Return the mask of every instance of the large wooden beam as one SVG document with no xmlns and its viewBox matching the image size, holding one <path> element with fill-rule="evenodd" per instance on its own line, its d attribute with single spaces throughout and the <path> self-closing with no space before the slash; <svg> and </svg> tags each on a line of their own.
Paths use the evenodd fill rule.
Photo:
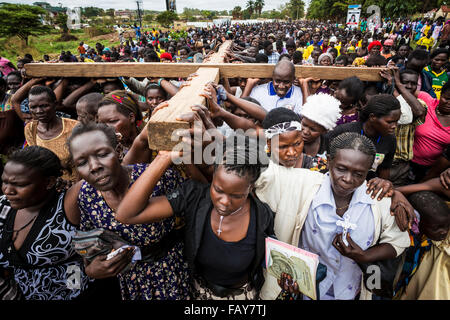
<svg viewBox="0 0 450 320">
<path fill-rule="evenodd" d="M 176 136 L 173 140 L 173 133 L 178 129 L 185 129 L 190 127 L 188 123 L 176 120 L 179 115 L 190 112 L 193 105 L 206 105 L 206 98 L 200 95 L 203 91 L 206 84 L 210 82 L 218 83 L 220 77 L 219 72 L 219 68 L 207 68 L 203 66 L 224 62 L 226 51 L 232 46 L 232 41 L 226 41 L 220 46 L 218 51 L 207 56 L 201 67 L 195 70 L 195 76 L 189 81 L 189 85 L 184 87 L 174 96 L 169 100 L 169 106 L 159 111 L 152 116 L 148 124 L 148 136 L 149 148 L 155 150 L 171 150 L 179 141 Z"/>
<path fill-rule="evenodd" d="M 176 120 L 177 116 L 191 111 L 190 107 L 198 104 L 205 105 L 206 101 L 205 97 L 200 96 L 205 86 L 209 82 L 213 82 L 218 83 L 219 79 L 219 68 L 199 68 L 196 72 L 197 75 L 190 81 L 188 86 L 182 87 L 180 91 L 168 101 L 169 106 L 160 110 L 151 117 L 148 124 L 148 140 L 150 149 L 155 150 L 171 150 L 179 141 L 178 139 L 172 140 L 172 134 L 178 129 L 189 129 L 189 123 Z"/>
<path fill-rule="evenodd" d="M 212 60 L 204 63 L 33 63 L 25 65 L 26 74 L 30 77 L 93 77 L 93 78 L 126 76 L 127 77 L 164 77 L 169 78 L 186 77 L 195 72 L 200 67 L 220 68 L 220 76 L 228 78 L 242 77 L 247 78 L 271 78 L 274 69 L 274 65 L 268 64 L 246 64 L 216 63 Z M 364 67 L 335 67 L 295 65 L 296 77 L 314 77 L 326 80 L 341 80 L 352 76 L 356 76 L 363 81 L 381 81 L 380 71 L 386 68 Z"/>
</svg>

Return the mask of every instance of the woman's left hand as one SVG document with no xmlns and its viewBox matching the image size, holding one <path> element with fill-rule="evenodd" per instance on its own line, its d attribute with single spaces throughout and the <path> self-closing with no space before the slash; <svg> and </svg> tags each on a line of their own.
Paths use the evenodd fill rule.
<svg viewBox="0 0 450 320">
<path fill-rule="evenodd" d="M 394 187 L 391 181 L 376 177 L 368 181 L 367 186 L 368 187 L 366 192 L 367 194 L 371 194 L 372 199 L 374 199 L 380 191 L 381 189 L 381 192 L 377 199 L 380 201 L 381 200 L 385 197 L 392 197 L 394 193 Z"/>
<path fill-rule="evenodd" d="M 332 244 L 340 254 L 353 260 L 356 262 L 360 263 L 364 263 L 365 253 L 351 238 L 349 233 L 347 233 L 347 235 L 346 239 L 349 245 L 347 247 L 345 244 L 342 238 L 342 234 L 337 234 L 334 239 L 332 243 Z"/>
</svg>

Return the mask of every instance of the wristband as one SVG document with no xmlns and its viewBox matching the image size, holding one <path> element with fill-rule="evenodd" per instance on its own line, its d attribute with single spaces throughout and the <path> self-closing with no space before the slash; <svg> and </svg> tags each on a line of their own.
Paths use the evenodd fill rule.
<svg viewBox="0 0 450 320">
<path fill-rule="evenodd" d="M 158 81 L 157 85 L 158 83 L 158 87 L 159 85 L 161 88 L 161 83 L 163 79 L 164 81 L 164 78 L 160 78 Z"/>
</svg>

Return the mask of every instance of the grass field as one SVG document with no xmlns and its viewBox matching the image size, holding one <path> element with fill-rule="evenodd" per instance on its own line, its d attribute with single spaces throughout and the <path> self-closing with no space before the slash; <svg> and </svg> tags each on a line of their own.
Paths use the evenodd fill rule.
<svg viewBox="0 0 450 320">
<path fill-rule="evenodd" d="M 79 42 L 83 41 L 90 46 L 95 48 L 95 45 L 98 41 L 107 47 L 118 46 L 119 44 L 118 38 L 115 33 L 107 35 L 92 37 L 88 36 L 83 30 L 77 31 L 70 33 L 76 36 L 79 40 L 63 42 L 56 40 L 62 35 L 56 30 L 50 34 L 34 37 L 36 36 L 30 36 L 28 46 L 25 45 L 25 42 L 18 37 L 6 38 L 0 38 L 0 55 L 10 60 L 15 65 L 19 57 L 23 57 L 25 53 L 30 53 L 36 61 L 41 60 L 44 54 L 49 54 L 51 57 L 58 56 L 62 50 L 67 51 L 71 51 L 73 54 L 78 55 L 77 49 Z"/>
</svg>

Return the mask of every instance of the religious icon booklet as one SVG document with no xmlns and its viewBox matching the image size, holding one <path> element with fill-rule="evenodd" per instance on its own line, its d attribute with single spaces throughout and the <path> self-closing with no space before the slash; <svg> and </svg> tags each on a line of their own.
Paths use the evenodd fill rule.
<svg viewBox="0 0 450 320">
<path fill-rule="evenodd" d="M 291 275 L 293 280 L 297 282 L 300 292 L 312 299 L 317 301 L 316 280 L 316 273 L 319 262 L 318 255 L 280 241 L 268 237 L 266 240 L 266 264 L 268 273 L 278 279 L 280 279 L 282 272 Z"/>
</svg>

